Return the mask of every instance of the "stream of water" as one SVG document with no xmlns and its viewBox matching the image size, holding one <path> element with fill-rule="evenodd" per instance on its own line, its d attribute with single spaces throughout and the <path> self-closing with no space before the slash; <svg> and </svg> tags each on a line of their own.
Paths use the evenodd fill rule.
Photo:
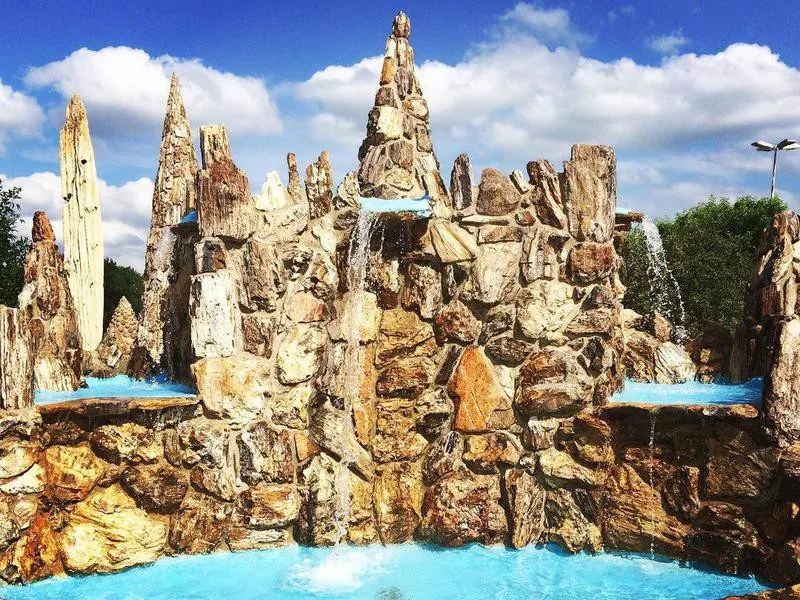
<svg viewBox="0 0 800 600">
<path fill-rule="evenodd" d="M 645 217 L 641 223 L 645 237 L 648 262 L 648 279 L 650 288 L 651 298 L 655 309 L 670 320 L 676 328 L 676 334 L 679 339 L 684 335 L 685 311 L 680 288 L 667 262 L 661 237 L 657 225 Z"/>
</svg>

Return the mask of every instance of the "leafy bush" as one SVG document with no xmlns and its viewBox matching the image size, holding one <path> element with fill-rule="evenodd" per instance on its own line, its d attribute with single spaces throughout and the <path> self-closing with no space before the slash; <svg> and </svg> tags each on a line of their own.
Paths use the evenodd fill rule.
<svg viewBox="0 0 800 600">
<path fill-rule="evenodd" d="M 104 329 L 106 328 L 117 305 L 123 295 L 127 298 L 137 315 L 141 308 L 141 298 L 143 291 L 143 276 L 131 267 L 118 265 L 113 259 L 106 258 L 104 262 Z"/>
<path fill-rule="evenodd" d="M 742 317 L 747 286 L 751 277 L 754 254 L 760 242 L 762 234 L 775 214 L 787 208 L 785 203 L 777 198 L 755 199 L 749 196 L 738 198 L 735 202 L 713 196 L 706 201 L 676 215 L 672 218 L 656 221 L 662 239 L 667 260 L 681 290 L 686 316 L 685 326 L 692 335 L 711 325 L 719 325 L 732 330 Z M 645 238 L 641 230 L 637 228 L 625 235 L 619 248 L 626 265 L 622 280 L 628 288 L 624 302 L 625 306 L 641 313 L 651 312 L 654 308 L 650 295 Z"/>
<path fill-rule="evenodd" d="M 16 236 L 16 227 L 18 222 L 23 222 L 19 215 L 21 188 L 12 188 L 4 189 L 3 183 L 0 179 L 0 304 L 11 306 L 17 306 L 17 297 L 22 288 L 24 272 L 24 259 L 29 247 L 29 239 Z"/>
</svg>

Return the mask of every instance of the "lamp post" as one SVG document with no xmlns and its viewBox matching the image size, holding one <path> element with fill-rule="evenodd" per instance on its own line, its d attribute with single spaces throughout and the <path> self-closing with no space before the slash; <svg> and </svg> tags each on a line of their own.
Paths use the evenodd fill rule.
<svg viewBox="0 0 800 600">
<path fill-rule="evenodd" d="M 800 149 L 800 144 L 795 140 L 786 139 L 776 144 L 772 144 L 762 140 L 755 141 L 751 145 L 756 148 L 757 151 L 768 152 L 773 152 L 772 178 L 771 183 L 770 198 L 774 198 L 777 160 L 777 152 L 780 150 L 791 150 Z"/>
</svg>

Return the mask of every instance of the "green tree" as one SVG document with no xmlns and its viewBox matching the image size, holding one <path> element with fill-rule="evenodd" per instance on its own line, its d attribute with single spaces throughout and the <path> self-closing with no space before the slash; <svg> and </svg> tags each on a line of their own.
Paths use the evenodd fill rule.
<svg viewBox="0 0 800 600">
<path fill-rule="evenodd" d="M 24 237 L 19 237 L 16 233 L 17 224 L 24 222 L 20 217 L 20 210 L 21 188 L 4 188 L 3 181 L 0 179 L 0 304 L 8 306 L 17 306 L 17 297 L 23 285 L 24 267 L 24 259 L 29 247 L 29 241 Z"/>
<path fill-rule="evenodd" d="M 685 326 L 692 335 L 711 325 L 719 325 L 731 329 L 742 319 L 746 291 L 752 272 L 754 255 L 764 231 L 775 214 L 788 208 L 780 199 L 741 197 L 733 202 L 729 199 L 711 196 L 708 200 L 676 215 L 672 218 L 656 221 L 663 242 L 666 259 L 681 290 L 686 316 Z M 641 231 L 635 230 L 625 236 L 621 245 L 621 253 L 626 263 L 624 283 L 628 286 L 625 302 L 625 306 L 645 314 L 653 309 L 649 291 L 647 268 L 646 245 Z"/>
<path fill-rule="evenodd" d="M 138 314 L 141 308 L 141 299 L 143 292 L 143 276 L 131 267 L 119 265 L 112 259 L 106 258 L 104 262 L 104 329 L 106 328 L 122 296 L 125 296 Z"/>
</svg>

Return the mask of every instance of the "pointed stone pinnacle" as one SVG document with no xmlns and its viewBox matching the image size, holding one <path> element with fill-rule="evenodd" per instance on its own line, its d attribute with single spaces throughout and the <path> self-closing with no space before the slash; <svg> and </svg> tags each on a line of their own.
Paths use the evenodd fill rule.
<svg viewBox="0 0 800 600">
<path fill-rule="evenodd" d="M 55 242 L 55 236 L 50 222 L 44 211 L 36 211 L 33 216 L 32 233 L 32 241 L 34 242 L 46 241 Z"/>
<path fill-rule="evenodd" d="M 407 39 L 410 38 L 411 26 L 410 20 L 406 14 L 402 11 L 399 11 L 395 17 L 393 22 L 392 33 L 393 36 Z"/>
<path fill-rule="evenodd" d="M 80 95 L 78 94 L 73 94 L 70 98 L 66 111 L 65 128 L 75 128 L 79 126 L 81 122 L 88 120 L 86 111 Z"/>
</svg>

